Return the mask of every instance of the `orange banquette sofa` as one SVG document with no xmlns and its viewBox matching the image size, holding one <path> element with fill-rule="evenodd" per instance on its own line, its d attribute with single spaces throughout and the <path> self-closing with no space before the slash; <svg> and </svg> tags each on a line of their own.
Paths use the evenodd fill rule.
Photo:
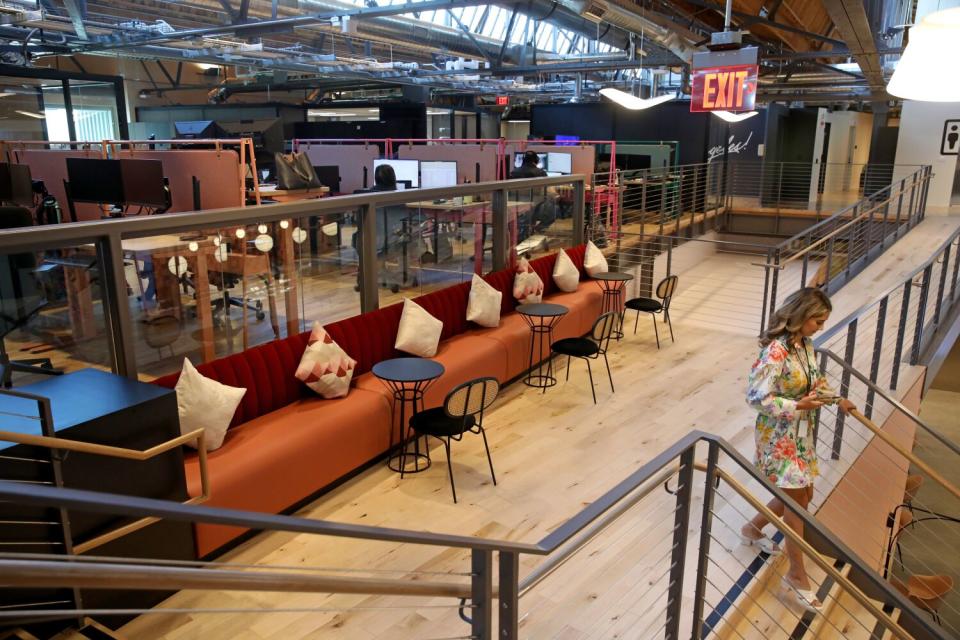
<svg viewBox="0 0 960 640">
<path fill-rule="evenodd" d="M 394 349 L 402 306 L 402 302 L 327 325 L 328 334 L 357 362 L 350 394 L 340 399 L 322 399 L 294 377 L 310 331 L 278 340 L 197 366 L 201 373 L 224 384 L 247 388 L 228 430 L 223 446 L 208 455 L 211 496 L 206 505 L 274 513 L 288 511 L 387 451 L 392 423 L 391 397 L 385 386 L 369 371 L 376 362 L 405 355 Z M 418 296 L 415 301 L 444 324 L 436 359 L 446 370 L 427 392 L 424 407 L 440 406 L 452 387 L 479 376 L 493 376 L 504 384 L 525 372 L 529 361 L 530 328 L 516 311 L 512 292 L 513 270 L 489 273 L 484 279 L 503 294 L 500 326 L 486 329 L 465 320 L 470 281 Z M 552 278 L 556 253 L 530 262 L 545 283 L 544 301 L 562 304 L 571 309 L 554 329 L 554 340 L 588 333 L 601 310 L 601 289 L 583 271 L 584 245 L 566 250 L 582 274 L 577 292 L 559 292 Z M 206 558 L 244 533 L 243 529 L 218 525 L 196 525 L 197 556 Z M 186 474 L 190 496 L 200 495 L 199 465 L 195 454 L 186 455 Z M 179 376 L 179 372 L 154 380 L 155 384 L 173 388 Z"/>
</svg>

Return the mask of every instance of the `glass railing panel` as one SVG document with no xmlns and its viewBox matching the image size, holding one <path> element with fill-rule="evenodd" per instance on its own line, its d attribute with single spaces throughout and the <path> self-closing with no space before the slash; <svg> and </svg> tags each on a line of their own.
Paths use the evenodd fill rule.
<svg viewBox="0 0 960 640">
<path fill-rule="evenodd" d="M 64 248 L 0 255 L 0 336 L 3 350 L 12 362 L 22 365 L 38 365 L 49 359 L 53 367 L 67 372 L 91 367 L 110 371 L 112 361 L 102 286 L 105 277 L 93 243 Z M 16 387 L 40 381 L 48 377 L 27 369 L 12 372 L 12 380 Z"/>
</svg>

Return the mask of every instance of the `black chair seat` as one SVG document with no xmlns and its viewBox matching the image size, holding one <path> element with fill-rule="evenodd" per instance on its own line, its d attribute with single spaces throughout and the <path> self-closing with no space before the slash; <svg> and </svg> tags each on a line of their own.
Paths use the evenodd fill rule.
<svg viewBox="0 0 960 640">
<path fill-rule="evenodd" d="M 448 416 L 443 407 L 435 407 L 415 414 L 410 421 L 410 425 L 417 433 L 439 437 L 457 436 L 462 432 L 473 428 L 476 423 L 476 418 L 472 415 L 456 418 Z"/>
<path fill-rule="evenodd" d="M 579 357 L 589 357 L 599 353 L 599 347 L 597 343 L 585 338 L 566 338 L 553 343 L 551 347 L 554 352 L 564 355 Z"/>
<path fill-rule="evenodd" d="M 661 302 L 648 298 L 636 298 L 625 301 L 625 307 L 634 310 L 648 312 L 657 312 L 661 310 L 662 306 Z"/>
</svg>

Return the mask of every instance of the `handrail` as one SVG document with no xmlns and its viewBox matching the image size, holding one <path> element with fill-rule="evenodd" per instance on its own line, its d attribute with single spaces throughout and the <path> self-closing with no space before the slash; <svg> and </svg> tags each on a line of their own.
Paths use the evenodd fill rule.
<svg viewBox="0 0 960 640">
<path fill-rule="evenodd" d="M 831 350 L 819 347 L 816 352 L 827 356 L 860 381 L 916 424 L 956 454 L 960 456 L 960 446 L 929 425 L 899 401 L 892 396 L 884 389 L 870 380 L 857 369 L 849 364 Z"/>
<path fill-rule="evenodd" d="M 586 176 L 579 174 L 563 176 L 530 178 L 468 184 L 413 190 L 372 192 L 250 207 L 231 207 L 213 210 L 173 213 L 157 216 L 85 221 L 59 225 L 49 225 L 0 231 L 0 252 L 20 252 L 72 246 L 93 242 L 101 238 L 118 235 L 124 240 L 166 233 L 239 226 L 252 221 L 267 223 L 292 218 L 341 213 L 365 207 L 379 207 L 409 203 L 412 199 L 427 200 L 496 192 L 506 192 L 532 188 L 574 183 L 581 186 L 586 183 Z"/>
<path fill-rule="evenodd" d="M 892 295 L 901 289 L 907 281 L 912 280 L 937 261 L 944 251 L 960 237 L 960 227 L 932 253 L 931 257 L 903 278 L 898 284 L 875 296 L 873 301 L 862 306 L 849 314 L 831 328 L 819 335 L 815 341 L 816 345 L 823 344 L 850 325 L 855 320 L 860 318 L 878 303 L 876 302 Z"/>
<path fill-rule="evenodd" d="M 0 440 L 25 445 L 90 454 L 137 461 L 147 460 L 195 440 L 198 453 L 201 487 L 201 495 L 187 499 L 181 504 L 196 505 L 206 502 L 210 496 L 210 486 L 208 472 L 204 429 L 200 428 L 153 446 L 145 450 L 140 450 L 48 436 L 20 433 L 0 430 Z M 73 547 L 75 553 L 83 553 L 141 529 L 160 520 L 156 517 L 145 517 L 104 533 Z M 23 393 L 10 393 L 15 396 L 41 400 L 46 398 Z"/>
<path fill-rule="evenodd" d="M 204 569 L 111 563 L 84 564 L 67 561 L 53 561 L 0 559 L 0 570 L 4 584 L 38 587 L 58 587 L 67 582 L 78 588 L 140 589 L 153 590 L 205 589 L 251 591 L 338 593 L 467 598 L 471 595 L 471 584 L 434 581 L 301 575 L 281 572 L 256 572 L 221 569 L 212 570 Z M 13 615 L 23 615 L 22 611 L 13 611 Z"/>
<path fill-rule="evenodd" d="M 790 527 L 765 504 L 754 496 L 749 490 L 726 471 L 716 466 L 715 471 L 716 476 L 722 479 L 739 495 L 770 522 L 774 527 L 800 547 L 801 551 L 808 557 L 863 606 L 895 636 L 903 640 L 912 640 L 912 636 L 906 633 L 894 620 L 878 607 L 858 588 L 831 563 L 826 560 L 799 534 Z M 706 464 L 697 463 L 695 467 L 700 471 L 707 472 L 708 468 Z"/>
<path fill-rule="evenodd" d="M 205 506 L 187 505 L 160 500 L 0 481 L 0 500 L 22 500 L 27 503 L 88 511 L 163 517 L 174 520 L 240 526 L 246 528 L 320 534 L 352 538 L 472 549 L 476 551 L 500 551 L 502 567 L 505 554 L 547 555 L 556 551 L 582 531 L 588 530 L 595 521 L 612 520 L 621 515 L 615 507 L 652 478 L 658 477 L 681 456 L 690 460 L 698 442 L 709 444 L 711 465 L 715 465 L 720 452 L 776 497 L 824 542 L 834 557 L 859 566 L 864 564 L 849 548 L 764 477 L 733 447 L 717 436 L 694 430 L 648 462 L 536 544 L 360 525 L 346 524 L 281 515 L 275 515 Z M 926 637 L 943 638 L 943 633 L 927 621 L 921 612 L 879 576 L 866 571 L 864 578 L 869 582 L 873 592 L 884 594 L 883 602 L 901 610 L 901 614 L 909 617 L 913 627 L 925 630 Z M 580 546 L 573 545 L 559 554 L 566 557 Z M 751 503 L 763 513 L 765 507 L 754 497 Z M 505 589 L 513 589 L 501 581 L 499 588 L 502 600 Z M 864 605 L 873 612 L 872 602 Z M 891 628 L 895 635 L 908 638 Z"/>
<path fill-rule="evenodd" d="M 813 231 L 832 222 L 847 211 L 856 208 L 863 201 L 874 196 L 868 196 L 853 204 L 849 205 L 825 219 L 808 227 L 798 234 L 781 242 L 776 248 L 781 249 L 787 248 L 792 241 L 798 236 L 808 234 Z M 924 174 L 927 165 L 922 165 L 915 172 L 901 179 L 901 183 L 905 185 L 903 189 L 897 193 L 902 193 L 907 190 L 906 183 L 909 179 L 913 178 L 919 174 Z M 895 186 L 891 184 L 876 192 L 879 193 L 886 190 L 892 190 Z M 930 175 L 924 175 L 919 179 L 930 181 Z M 911 180 L 910 185 L 911 189 L 915 187 L 914 181 Z M 893 192 L 891 191 L 889 199 L 892 199 Z"/>
<path fill-rule="evenodd" d="M 851 409 L 848 414 L 851 415 L 899 453 L 910 461 L 914 465 L 920 469 L 958 499 L 960 499 L 960 489 L 954 485 L 926 463 L 919 458 L 911 451 L 903 446 L 881 429 L 871 420 L 855 409 Z"/>
</svg>

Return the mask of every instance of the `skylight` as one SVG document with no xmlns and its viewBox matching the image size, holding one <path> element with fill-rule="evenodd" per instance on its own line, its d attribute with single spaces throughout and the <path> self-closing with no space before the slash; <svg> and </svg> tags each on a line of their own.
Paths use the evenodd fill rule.
<svg viewBox="0 0 960 640">
<path fill-rule="evenodd" d="M 538 50 L 565 55 L 584 55 L 594 53 L 606 53 L 616 51 L 616 47 L 579 36 L 571 31 L 560 28 L 546 21 L 537 21 L 518 10 L 509 38 L 510 45 L 534 41 Z M 485 5 L 453 8 L 449 10 L 431 10 L 420 12 L 419 16 L 410 13 L 404 16 L 445 27 L 458 28 L 457 22 L 450 17 L 451 12 L 473 33 L 503 41 L 506 36 L 513 10 L 493 5 Z M 400 4 L 406 4 L 409 0 L 377 0 L 377 6 L 388 6 Z M 365 0 L 345 0 L 359 7 L 369 6 Z"/>
</svg>

